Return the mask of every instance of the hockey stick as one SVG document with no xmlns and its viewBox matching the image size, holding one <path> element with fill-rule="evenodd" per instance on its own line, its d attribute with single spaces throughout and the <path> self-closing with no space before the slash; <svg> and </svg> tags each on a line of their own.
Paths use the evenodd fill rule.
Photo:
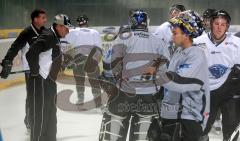
<svg viewBox="0 0 240 141">
<path fill-rule="evenodd" d="M 18 71 L 11 72 L 8 74 L 16 74 L 21 73 L 30 72 L 30 70 L 22 70 Z M 1 66 L 3 64 L 1 63 L 0 63 Z"/>
<path fill-rule="evenodd" d="M 15 71 L 10 73 L 10 74 L 14 74 L 23 73 L 30 72 L 30 70 L 22 70 L 18 71 Z"/>
<path fill-rule="evenodd" d="M 233 140 L 237 134 L 240 134 L 240 122 L 239 124 L 235 129 L 231 136 L 230 137 L 228 141 L 233 141 Z"/>
</svg>

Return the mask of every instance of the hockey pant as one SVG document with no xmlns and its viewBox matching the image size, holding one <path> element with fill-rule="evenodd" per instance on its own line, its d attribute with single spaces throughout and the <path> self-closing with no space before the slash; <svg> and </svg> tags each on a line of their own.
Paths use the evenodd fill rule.
<svg viewBox="0 0 240 141">
<path fill-rule="evenodd" d="M 225 95 L 221 93 L 216 93 L 216 91 L 212 91 L 211 94 L 210 103 L 211 101 L 210 108 L 210 113 L 206 128 L 204 131 L 204 135 L 207 135 L 210 131 L 216 119 L 219 109 L 221 110 L 222 116 L 222 124 L 223 138 L 226 140 L 228 140 L 235 129 L 239 124 L 240 122 L 240 109 L 239 111 L 240 103 L 240 96 L 238 95 L 232 96 L 228 96 L 226 93 Z"/>
<path fill-rule="evenodd" d="M 25 115 L 24 122 L 27 129 L 30 129 L 31 125 L 30 124 L 30 115 L 31 117 L 30 112 L 30 107 L 32 107 L 30 100 L 32 95 L 30 95 L 29 91 L 28 93 L 29 89 L 28 91 L 29 87 L 29 81 L 28 83 L 30 73 L 28 72 L 26 72 L 25 75 L 26 90 L 26 95 L 27 93 L 26 97 L 25 110 Z"/>
<path fill-rule="evenodd" d="M 47 79 L 42 78 L 39 74 L 37 77 L 34 77 L 30 76 L 29 81 L 29 91 L 32 95 L 30 111 L 31 117 L 31 141 L 56 141 L 57 124 L 56 109 L 56 104 L 55 106 L 56 100 L 56 96 L 57 92 L 56 87 L 56 83 L 53 81 L 47 78 Z"/>
<path fill-rule="evenodd" d="M 192 120 L 180 119 L 182 120 L 166 119 L 162 119 L 162 132 L 160 133 L 160 137 L 159 141 L 198 141 L 202 135 L 203 133 L 202 127 L 201 126 L 199 122 Z"/>
<path fill-rule="evenodd" d="M 84 86 L 85 80 L 85 74 L 87 74 L 87 75 L 89 79 L 88 79 L 92 89 L 92 93 L 95 99 L 96 108 L 97 107 L 101 105 L 101 99 L 97 99 L 95 98 L 101 95 L 101 91 L 99 81 L 97 80 L 100 75 L 99 68 L 96 69 L 96 72 L 89 73 L 85 73 L 84 69 L 83 71 L 84 65 L 85 64 L 81 64 L 73 67 L 73 72 L 76 83 L 76 88 L 78 96 L 78 99 L 83 102 L 84 101 L 84 97 L 85 85 Z M 92 78 L 94 79 L 91 79 Z"/>
<path fill-rule="evenodd" d="M 239 111 L 240 103 L 240 91 L 239 70 L 233 68 L 227 79 L 223 85 L 219 88 L 210 92 L 210 113 L 206 128 L 205 128 L 204 132 L 204 136 L 206 136 L 210 131 L 214 122 L 215 122 L 217 114 L 220 108 L 222 115 L 222 124 L 223 136 L 224 140 L 228 140 L 240 122 L 240 109 Z"/>
</svg>

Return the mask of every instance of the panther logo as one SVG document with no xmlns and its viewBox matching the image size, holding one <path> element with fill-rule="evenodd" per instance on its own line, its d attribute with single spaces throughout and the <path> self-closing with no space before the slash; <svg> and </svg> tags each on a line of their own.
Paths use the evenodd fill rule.
<svg viewBox="0 0 240 141">
<path fill-rule="evenodd" d="M 217 64 L 210 66 L 209 69 L 210 72 L 213 77 L 213 78 L 217 79 L 223 76 L 226 72 L 228 68 L 228 67 L 221 64 Z"/>
</svg>

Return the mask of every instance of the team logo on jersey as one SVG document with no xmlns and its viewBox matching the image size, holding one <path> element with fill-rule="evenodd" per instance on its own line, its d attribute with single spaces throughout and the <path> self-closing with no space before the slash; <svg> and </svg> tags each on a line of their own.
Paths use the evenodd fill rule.
<svg viewBox="0 0 240 141">
<path fill-rule="evenodd" d="M 186 69 L 190 68 L 190 64 L 182 64 L 180 65 L 179 65 L 177 69 L 177 73 L 180 73 L 182 69 Z"/>
<path fill-rule="evenodd" d="M 211 66 L 210 65 L 209 70 L 213 78 L 217 79 L 223 76 L 226 72 L 228 68 L 228 67 L 225 66 L 221 64 L 216 64 Z"/>
</svg>

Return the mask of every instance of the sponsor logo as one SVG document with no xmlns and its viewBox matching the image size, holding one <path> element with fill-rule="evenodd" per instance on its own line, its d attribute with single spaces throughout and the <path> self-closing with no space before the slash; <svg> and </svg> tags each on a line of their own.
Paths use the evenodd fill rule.
<svg viewBox="0 0 240 141">
<path fill-rule="evenodd" d="M 235 44 L 236 43 L 230 42 L 225 42 L 225 45 L 229 45 L 233 46 L 237 48 L 239 46 Z"/>
<path fill-rule="evenodd" d="M 211 55 L 212 54 L 222 53 L 220 51 L 211 51 Z"/>
</svg>

